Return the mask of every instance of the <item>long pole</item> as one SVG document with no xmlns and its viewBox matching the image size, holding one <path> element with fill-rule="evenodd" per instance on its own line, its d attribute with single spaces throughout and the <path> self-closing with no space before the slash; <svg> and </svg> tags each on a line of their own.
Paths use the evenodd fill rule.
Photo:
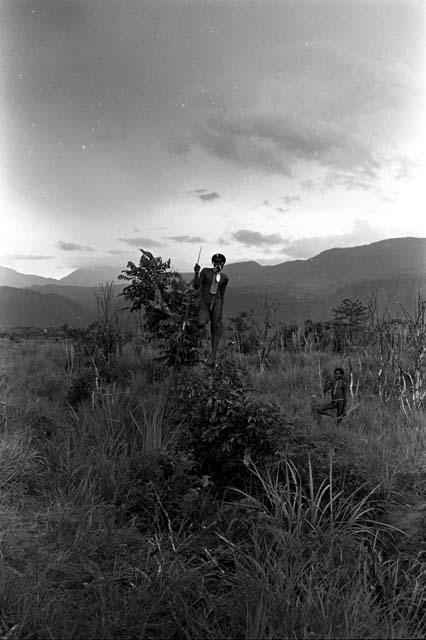
<svg viewBox="0 0 426 640">
<path fill-rule="evenodd" d="M 183 331 L 185 330 L 187 319 L 188 316 L 190 303 L 189 302 L 190 294 L 190 290 L 189 293 L 186 311 L 183 323 L 182 330 Z M 199 264 L 200 256 L 201 256 L 202 246 L 200 246 L 199 252 L 196 264 L 200 265 Z"/>
</svg>

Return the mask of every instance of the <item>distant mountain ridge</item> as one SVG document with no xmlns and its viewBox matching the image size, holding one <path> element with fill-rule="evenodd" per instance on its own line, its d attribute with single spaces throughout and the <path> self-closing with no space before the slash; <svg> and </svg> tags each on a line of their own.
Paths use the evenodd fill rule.
<svg viewBox="0 0 426 640">
<path fill-rule="evenodd" d="M 226 270 L 234 285 L 269 285 L 296 284 L 297 288 L 317 286 L 361 280 L 383 278 L 398 272 L 417 273 L 426 272 L 426 238 L 406 237 L 387 239 L 365 245 L 342 248 L 334 248 L 324 251 L 313 257 L 305 260 L 292 260 L 274 265 L 262 266 L 253 261 L 226 264 Z M 81 268 L 60 279 L 46 278 L 29 274 L 22 274 L 7 267 L 0 267 L 0 286 L 30 287 L 36 285 L 56 284 L 62 286 L 96 286 L 106 281 L 122 283 L 118 278 L 124 266 L 96 266 L 88 268 Z M 192 277 L 192 273 L 185 276 Z"/>
<path fill-rule="evenodd" d="M 24 274 L 7 267 L 0 266 L 0 286 L 19 287 L 30 287 L 35 285 L 56 284 L 60 281 L 58 280 L 30 274 Z"/>
<path fill-rule="evenodd" d="M 225 268 L 230 280 L 226 295 L 225 312 L 229 317 L 249 308 L 262 309 L 266 293 L 269 300 L 278 302 L 277 318 L 283 321 L 323 320 L 331 317 L 332 309 L 345 297 L 355 297 L 365 301 L 376 291 L 382 308 L 400 314 L 402 306 L 411 307 L 419 290 L 426 296 L 426 238 L 407 238 L 389 239 L 355 247 L 330 249 L 306 260 L 294 260 L 271 266 L 262 266 L 253 261 L 227 264 Z M 93 269 L 78 269 L 64 278 L 58 280 L 29 276 L 4 268 L 0 268 L 0 284 L 4 278 L 19 282 L 15 287 L 32 287 L 28 291 L 48 298 L 53 294 L 57 295 L 61 308 L 65 312 L 63 300 L 67 299 L 69 303 L 79 305 L 78 309 L 69 306 L 69 324 L 73 322 L 72 318 L 86 318 L 88 323 L 96 319 L 96 303 L 94 293 L 99 284 L 106 281 L 116 282 L 115 288 L 118 295 L 128 283 L 118 280 L 120 267 L 98 267 Z M 21 294 L 22 312 L 22 323 L 19 319 L 19 311 L 15 308 L 13 324 L 28 324 L 23 318 L 28 318 L 25 294 Z M 52 325 L 53 310 L 49 299 L 43 321 L 40 315 L 41 326 Z M 12 295 L 9 291 L 8 297 L 0 297 L 0 305 L 12 304 Z M 189 280 L 193 273 L 182 274 Z M 0 324 L 4 324 L 4 315 L 0 315 Z"/>
<path fill-rule="evenodd" d="M 48 278 L 31 274 L 24 274 L 7 267 L 0 266 L 0 286 L 7 286 L 20 288 L 27 287 L 48 285 L 71 286 L 92 286 L 96 287 L 107 281 L 111 281 L 116 283 L 120 282 L 118 276 L 121 271 L 121 267 L 107 266 L 97 266 L 90 268 L 78 269 L 60 279 Z"/>
<path fill-rule="evenodd" d="M 396 238 L 354 247 L 329 249 L 309 259 L 289 261 L 276 265 L 263 267 L 254 262 L 229 264 L 226 268 L 229 277 L 240 285 L 253 284 L 267 286 L 295 285 L 297 289 L 305 289 L 310 290 L 319 287 L 327 288 L 361 280 L 385 278 L 394 273 L 407 273 L 422 275 L 426 273 L 426 238 Z"/>
<path fill-rule="evenodd" d="M 60 279 L 57 284 L 69 286 L 69 285 L 78 286 L 92 286 L 96 287 L 103 283 L 107 282 L 105 281 L 116 283 L 120 282 L 118 277 L 124 267 L 104 266 L 95 266 L 88 268 L 81 268 L 76 270 L 70 274 Z"/>
</svg>

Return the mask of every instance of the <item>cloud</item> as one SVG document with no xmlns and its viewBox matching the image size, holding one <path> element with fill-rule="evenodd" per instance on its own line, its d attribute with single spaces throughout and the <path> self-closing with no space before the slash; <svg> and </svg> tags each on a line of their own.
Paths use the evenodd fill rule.
<svg viewBox="0 0 426 640">
<path fill-rule="evenodd" d="M 111 249 L 112 250 L 108 250 L 107 253 L 113 255 L 121 255 L 129 253 L 125 250 Z"/>
<path fill-rule="evenodd" d="M 265 200 L 254 208 L 257 209 L 263 209 L 267 208 L 280 213 L 286 213 L 290 211 L 290 209 L 277 206 L 274 204 L 272 204 L 270 200 L 266 199 Z M 294 199 L 299 201 L 301 199 L 298 197 Z M 285 198 L 279 198 L 279 200 L 283 200 Z"/>
<path fill-rule="evenodd" d="M 36 261 L 49 260 L 54 258 L 55 257 L 50 255 L 48 256 L 43 255 L 25 254 L 14 254 L 10 256 L 9 255 L 9 259 L 14 260 L 23 260 Z"/>
<path fill-rule="evenodd" d="M 311 179 L 307 179 L 300 182 L 300 185 L 303 190 L 309 192 L 313 190 L 315 186 L 315 182 Z"/>
<path fill-rule="evenodd" d="M 203 201 L 210 201 L 221 198 L 220 197 L 220 195 L 216 192 L 210 192 L 212 193 L 202 194 L 198 197 Z"/>
<path fill-rule="evenodd" d="M 358 219 L 354 221 L 351 229 L 345 233 L 340 234 L 336 234 L 320 237 L 314 236 L 301 238 L 291 241 L 284 241 L 284 245 L 280 252 L 291 258 L 302 259 L 306 259 L 333 247 L 344 247 L 355 246 L 361 244 L 367 244 L 381 239 L 384 237 L 382 233 L 371 225 L 367 220 L 362 219 Z"/>
<path fill-rule="evenodd" d="M 229 161 L 244 168 L 255 167 L 270 173 L 276 173 L 291 176 L 290 159 L 281 154 L 275 140 L 257 131 L 255 116 L 244 121 L 239 114 L 212 117 L 201 125 L 196 135 L 198 142 L 205 152 L 217 158 Z"/>
<path fill-rule="evenodd" d="M 366 174 L 358 174 L 347 171 L 332 170 L 327 172 L 323 178 L 318 181 L 318 188 L 323 192 L 334 189 L 337 187 L 341 186 L 348 190 L 358 189 L 365 190 L 374 190 L 376 187 L 374 176 Z"/>
<path fill-rule="evenodd" d="M 301 200 L 300 196 L 284 196 L 279 199 L 282 200 L 288 205 L 295 203 L 302 201 Z"/>
<path fill-rule="evenodd" d="M 354 190 L 361 190 L 380 193 L 379 181 L 376 180 L 378 173 L 366 171 L 365 172 L 330 168 L 323 175 L 315 180 L 310 179 L 300 182 L 301 188 L 307 192 L 312 192 L 316 191 L 322 193 L 341 187 L 349 191 Z M 390 169 L 391 165 L 387 167 Z"/>
<path fill-rule="evenodd" d="M 232 234 L 233 239 L 245 246 L 261 246 L 274 245 L 279 244 L 283 242 L 283 238 L 278 234 L 263 234 L 259 232 L 242 229 L 237 231 Z"/>
<path fill-rule="evenodd" d="M 271 208 L 272 206 L 269 200 L 265 199 L 262 204 L 261 206 L 264 207 Z"/>
<path fill-rule="evenodd" d="M 311 42 L 309 47 L 298 45 L 280 47 L 281 61 L 286 60 L 279 73 L 275 73 L 272 62 L 270 71 L 262 74 L 258 68 L 241 80 L 238 99 L 224 96 L 225 107 L 200 120 L 194 137 L 202 149 L 210 155 L 230 162 L 243 168 L 254 167 L 265 172 L 292 176 L 300 163 L 313 163 L 317 166 L 337 172 L 342 172 L 341 179 L 348 188 L 369 188 L 378 178 L 382 164 L 387 162 L 382 151 L 397 140 L 405 129 L 420 95 L 419 82 L 404 64 L 392 64 L 360 54 L 343 46 L 320 40 Z M 309 183 L 305 180 L 304 187 L 309 190 Z"/>
<path fill-rule="evenodd" d="M 215 191 L 208 191 L 207 189 L 201 188 L 196 188 L 198 189 L 191 190 L 187 192 L 188 194 L 193 195 L 194 195 L 204 202 L 215 200 L 221 198 L 220 194 Z"/>
<path fill-rule="evenodd" d="M 357 132 L 357 121 L 353 115 L 350 119 L 350 124 L 343 118 L 328 119 L 319 117 L 313 108 L 308 118 L 304 113 L 291 112 L 279 114 L 272 108 L 270 112 L 261 105 L 258 110 L 254 108 L 247 114 L 235 113 L 222 117 L 217 115 L 205 122 L 198 135 L 198 139 L 203 149 L 209 154 L 247 168 L 252 166 L 268 173 L 276 173 L 291 177 L 294 173 L 295 166 L 302 161 L 316 163 L 325 167 L 348 169 L 357 174 L 374 176 L 380 166 L 363 136 L 367 136 L 366 131 Z"/>
<path fill-rule="evenodd" d="M 160 245 L 161 243 L 153 239 L 144 237 L 140 237 L 130 238 L 121 237 L 117 239 L 122 242 L 131 246 L 144 247 L 155 247 Z"/>
<path fill-rule="evenodd" d="M 205 202 L 215 200 L 220 198 L 220 195 L 216 192 L 211 192 L 209 193 L 205 193 L 198 195 L 199 199 Z"/>
<path fill-rule="evenodd" d="M 185 243 L 196 244 L 204 242 L 204 238 L 197 236 L 182 235 L 178 236 L 166 236 L 167 239 L 176 242 L 181 243 Z"/>
<path fill-rule="evenodd" d="M 89 246 L 85 246 L 78 244 L 70 242 L 66 242 L 61 240 L 58 243 L 58 248 L 64 251 L 76 251 L 93 252 L 96 250 L 95 249 Z"/>
</svg>

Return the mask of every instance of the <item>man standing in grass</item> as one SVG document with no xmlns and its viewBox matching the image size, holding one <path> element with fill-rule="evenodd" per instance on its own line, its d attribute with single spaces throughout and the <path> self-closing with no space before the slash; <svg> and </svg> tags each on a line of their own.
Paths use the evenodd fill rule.
<svg viewBox="0 0 426 640">
<path fill-rule="evenodd" d="M 197 262 L 194 267 L 194 278 L 193 285 L 195 290 L 201 289 L 201 294 L 197 321 L 199 329 L 203 327 L 210 321 L 211 337 L 211 357 L 206 361 L 207 366 L 215 367 L 218 344 L 223 334 L 222 312 L 225 290 L 229 280 L 228 276 L 222 271 L 227 258 L 222 254 L 218 253 L 212 256 L 213 268 L 203 268 L 200 272 L 200 266 Z"/>
<path fill-rule="evenodd" d="M 333 378 L 326 377 L 323 388 L 323 393 L 331 392 L 331 398 L 329 402 L 322 405 L 316 409 L 318 424 L 320 421 L 320 416 L 325 415 L 331 417 L 336 417 L 337 424 L 340 424 L 346 412 L 347 400 L 347 385 L 344 376 L 344 369 L 339 367 L 334 370 Z"/>
</svg>

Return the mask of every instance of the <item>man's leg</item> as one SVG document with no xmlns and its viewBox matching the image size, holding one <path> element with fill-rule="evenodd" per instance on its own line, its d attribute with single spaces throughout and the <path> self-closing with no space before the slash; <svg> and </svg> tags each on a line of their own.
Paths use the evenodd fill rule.
<svg viewBox="0 0 426 640">
<path fill-rule="evenodd" d="M 205 326 L 209 322 L 210 317 L 209 307 L 202 299 L 199 304 L 198 310 L 197 321 L 197 326 L 200 332 Z M 202 340 L 202 345 L 204 342 Z M 205 346 L 204 349 L 205 351 Z"/>
<path fill-rule="evenodd" d="M 339 426 L 340 425 L 345 414 L 345 404 L 344 400 L 337 400 L 336 402 L 335 400 L 337 412 L 336 413 L 336 422 Z"/>
<path fill-rule="evenodd" d="M 217 299 L 214 303 L 213 307 L 211 311 L 211 346 L 212 350 L 211 355 L 211 360 L 210 364 L 213 365 L 215 364 L 216 360 L 217 351 L 220 340 L 223 334 L 222 311 L 222 302 Z"/>
<path fill-rule="evenodd" d="M 203 301 L 201 300 L 199 304 L 197 320 L 197 325 L 199 329 L 205 327 L 210 318 L 209 308 L 207 304 Z"/>
<path fill-rule="evenodd" d="M 331 412 L 335 410 L 336 406 L 334 402 L 332 401 L 319 406 L 316 410 L 316 411 L 318 418 L 317 422 L 319 423 L 320 419 L 320 416 L 324 415 L 330 417 L 334 417 L 334 416 Z"/>
</svg>

